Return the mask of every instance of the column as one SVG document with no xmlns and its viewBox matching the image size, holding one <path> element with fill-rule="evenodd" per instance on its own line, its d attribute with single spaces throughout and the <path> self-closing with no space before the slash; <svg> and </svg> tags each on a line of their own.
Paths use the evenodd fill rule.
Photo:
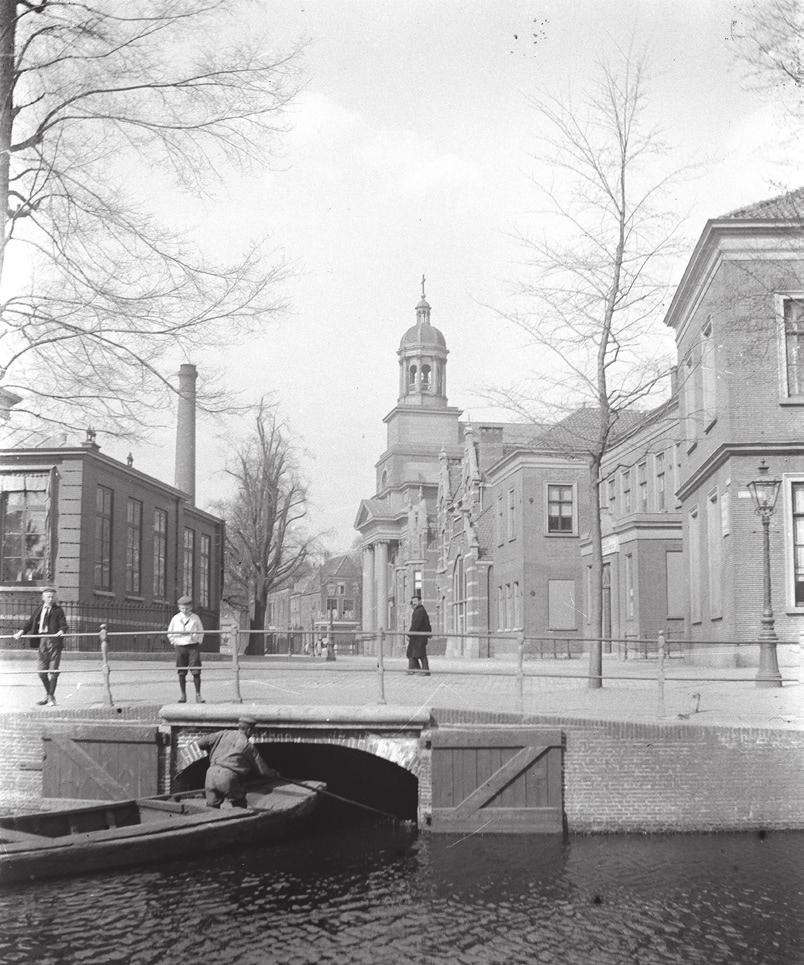
<svg viewBox="0 0 804 965">
<path fill-rule="evenodd" d="M 387 618 L 388 584 L 388 541 L 379 541 L 375 546 L 375 571 L 377 591 L 376 610 L 376 629 L 386 628 Z"/>
<path fill-rule="evenodd" d="M 363 550 L 362 626 L 364 632 L 372 632 L 375 627 L 375 589 L 374 550 L 373 546 L 366 546 Z"/>
</svg>

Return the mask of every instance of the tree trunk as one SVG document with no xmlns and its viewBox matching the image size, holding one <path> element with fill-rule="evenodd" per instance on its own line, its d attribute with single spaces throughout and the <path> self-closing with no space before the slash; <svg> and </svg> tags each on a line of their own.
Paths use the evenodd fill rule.
<svg viewBox="0 0 804 965">
<path fill-rule="evenodd" d="M 602 645 L 603 627 L 602 582 L 603 563 L 602 556 L 602 535 L 600 501 L 600 457 L 593 457 L 589 466 L 591 515 L 590 526 L 591 552 L 591 566 L 590 597 L 589 601 L 591 637 L 589 641 L 589 669 L 588 688 L 593 689 L 602 688 Z"/>
<path fill-rule="evenodd" d="M 14 110 L 14 74 L 15 52 L 16 0 L 0 0 L 0 220 L 0 279 L 2 275 L 8 228 L 10 157 Z"/>
</svg>

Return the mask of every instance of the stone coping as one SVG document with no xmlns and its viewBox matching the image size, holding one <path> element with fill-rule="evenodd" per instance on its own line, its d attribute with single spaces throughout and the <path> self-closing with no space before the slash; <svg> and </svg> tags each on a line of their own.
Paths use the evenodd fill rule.
<svg viewBox="0 0 804 965">
<path fill-rule="evenodd" d="M 258 726 L 278 725 L 311 728 L 324 726 L 348 729 L 420 729 L 431 724 L 430 708 L 396 705 L 346 706 L 331 705 L 313 706 L 281 706 L 258 703 L 217 703 L 211 704 L 183 704 L 175 703 L 162 706 L 159 711 L 160 718 L 168 724 L 187 727 L 235 725 L 239 717 L 245 715 L 255 717 Z"/>
</svg>

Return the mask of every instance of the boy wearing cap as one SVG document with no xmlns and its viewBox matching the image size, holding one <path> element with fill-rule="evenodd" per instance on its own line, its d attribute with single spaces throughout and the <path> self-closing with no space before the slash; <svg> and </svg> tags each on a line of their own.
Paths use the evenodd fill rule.
<svg viewBox="0 0 804 965">
<path fill-rule="evenodd" d="M 198 747 L 209 752 L 210 763 L 205 780 L 206 803 L 209 807 L 219 808 L 224 800 L 229 800 L 233 807 L 247 808 L 246 791 L 241 782 L 252 770 L 267 778 L 279 777 L 278 773 L 266 765 L 250 740 L 256 725 L 255 717 L 244 716 L 239 718 L 237 730 L 220 731 L 195 740 Z"/>
<path fill-rule="evenodd" d="M 169 642 L 174 646 L 176 653 L 176 664 L 181 694 L 179 702 L 186 702 L 186 682 L 188 667 L 192 674 L 197 703 L 204 703 L 201 694 L 201 657 L 200 648 L 204 634 L 203 625 L 199 616 L 192 611 L 192 599 L 188 596 L 183 596 L 178 599 L 179 612 L 171 619 L 167 632 Z"/>
<path fill-rule="evenodd" d="M 23 635 L 31 637 L 30 647 L 38 647 L 38 674 L 45 689 L 45 697 L 36 702 L 40 705 L 55 706 L 55 695 L 65 634 L 68 628 L 63 609 L 55 603 L 56 591 L 54 587 L 47 587 L 42 590 L 42 603 L 33 613 L 23 628 L 15 633 L 14 637 L 18 639 Z"/>
</svg>

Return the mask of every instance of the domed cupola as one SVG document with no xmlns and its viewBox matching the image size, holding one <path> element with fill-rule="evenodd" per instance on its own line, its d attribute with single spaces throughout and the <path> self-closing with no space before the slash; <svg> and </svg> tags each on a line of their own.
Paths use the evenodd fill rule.
<svg viewBox="0 0 804 965">
<path fill-rule="evenodd" d="M 416 307 L 416 324 L 407 330 L 402 338 L 398 352 L 400 363 L 400 386 L 399 403 L 404 404 L 442 408 L 446 406 L 446 360 L 448 353 L 444 336 L 439 329 L 430 324 L 431 307 L 426 299 L 424 289 L 425 279 L 422 275 L 422 296 Z"/>
</svg>

